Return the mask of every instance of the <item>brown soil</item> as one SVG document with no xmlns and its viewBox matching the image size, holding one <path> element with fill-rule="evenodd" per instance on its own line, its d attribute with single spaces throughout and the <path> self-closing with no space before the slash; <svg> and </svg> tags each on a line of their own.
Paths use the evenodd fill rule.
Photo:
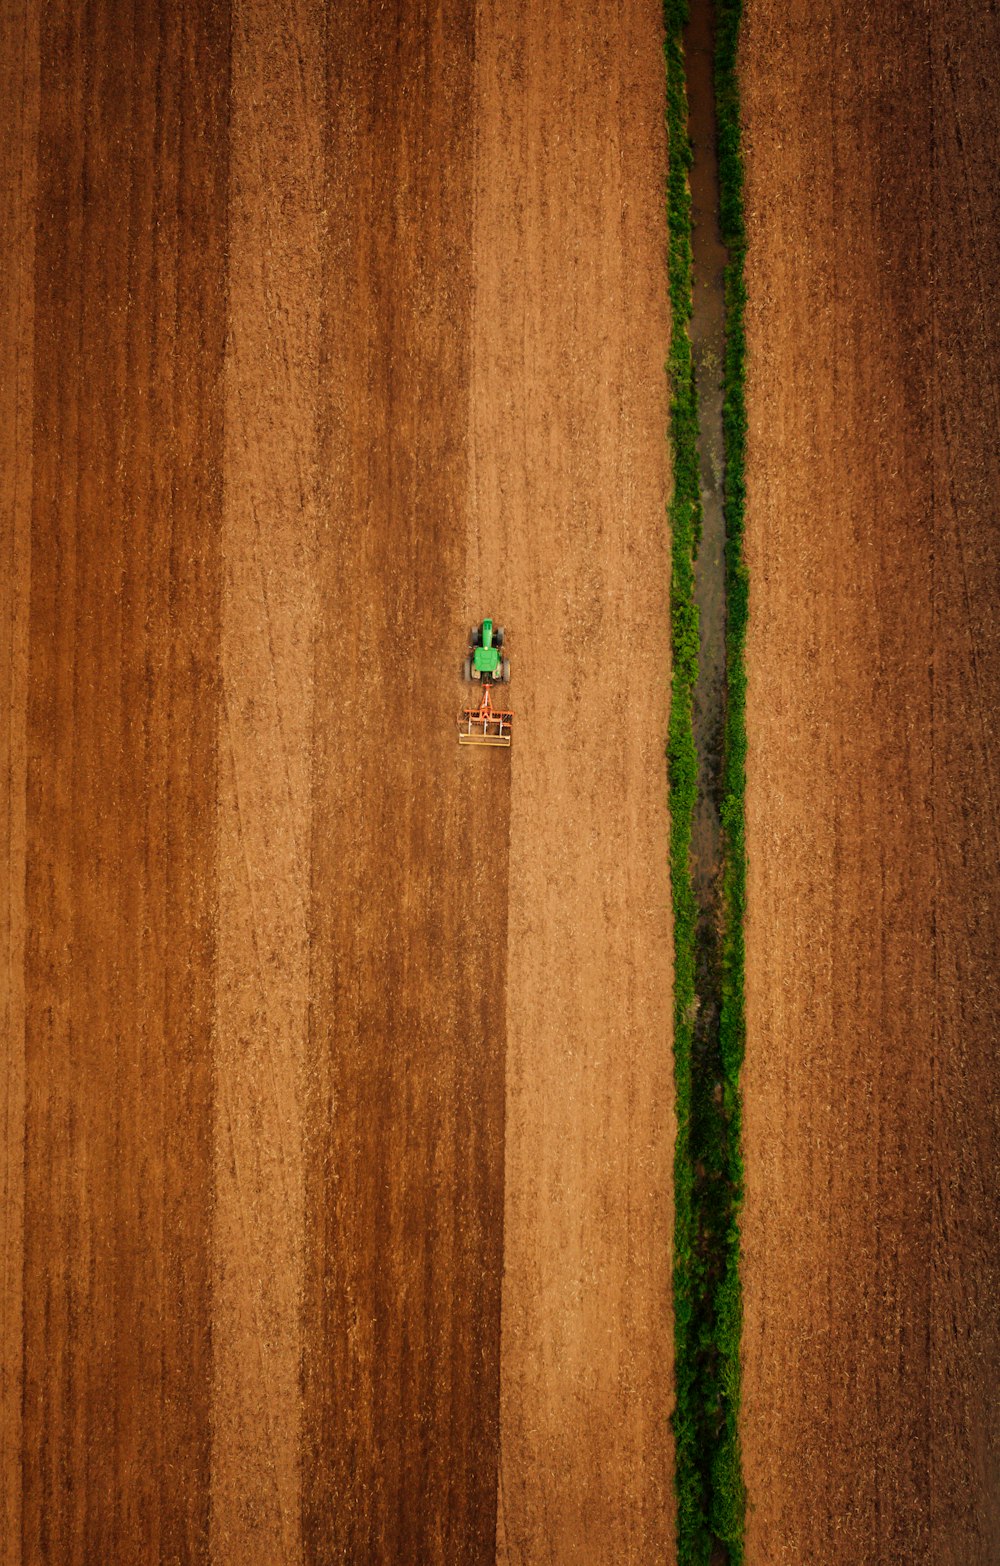
<svg viewBox="0 0 1000 1566">
<path fill-rule="evenodd" d="M 282 28 L 264 5 L 243 6 L 233 17 L 229 177 L 228 352 L 226 361 L 221 658 L 223 685 L 220 736 L 218 935 L 215 1106 L 213 1325 L 212 1560 L 259 1566 L 300 1559 L 301 1313 L 306 1216 L 303 1150 L 309 990 L 309 876 L 312 805 L 313 646 L 318 608 L 316 565 L 318 514 L 317 459 L 323 208 L 323 31 L 321 6 L 302 0 L 286 9 Z"/>
<path fill-rule="evenodd" d="M 499 1560 L 513 1562 L 646 1562 L 672 1558 L 670 1238 L 671 1085 L 670 968 L 664 755 L 669 566 L 664 534 L 666 391 L 663 75 L 659 10 L 643 0 L 622 7 L 482 7 L 477 19 L 470 452 L 463 601 L 467 612 L 495 598 L 516 633 L 518 734 L 512 753 L 507 1011 L 506 1160 Z"/>
<path fill-rule="evenodd" d="M 348 6 L 331 18 L 328 93 L 330 230 L 324 258 L 323 380 L 335 386 L 321 430 L 320 624 L 316 642 L 311 861 L 311 981 L 306 1127 L 306 1266 L 304 1332 L 304 1550 L 306 1561 L 487 1559 L 493 1552 L 497 1459 L 502 1228 L 509 755 L 459 751 L 454 724 L 468 620 L 463 605 L 470 321 L 472 16 L 460 6 L 449 6 L 436 36 L 416 13 L 398 16 L 389 48 L 372 48 L 376 16 Z"/>
<path fill-rule="evenodd" d="M 24 1177 L 23 1156 L 25 1101 L 24 1021 L 26 712 L 31 515 L 34 265 L 38 108 L 38 17 L 30 3 L 0 9 L 0 161 L 0 230 L 6 237 L 6 264 L 0 271 L 0 474 L 0 716 L 0 998 L 0 1563 L 15 1566 L 21 1561 L 21 1501 Z"/>
<path fill-rule="evenodd" d="M 1000 263 L 996 17 L 957 4 L 880 13 L 847 3 L 802 10 L 751 0 L 743 52 L 748 149 L 750 404 L 748 551 L 754 588 L 749 653 L 749 904 L 747 988 L 744 1455 L 751 1500 L 747 1559 L 758 1562 L 927 1562 L 981 1566 L 1000 1557 L 996 1388 L 1000 1363 L 996 1286 L 997 1134 L 995 1071 L 998 948 L 996 738 L 1000 658 L 995 590 L 998 577 L 998 316 L 990 303 Z"/>
<path fill-rule="evenodd" d="M 211 1399 L 212 1059 L 215 965 L 217 742 L 226 164 L 223 156 L 229 36 L 211 9 L 157 16 L 122 5 L 84 13 L 72 2 L 43 9 L 38 55 L 24 58 L 25 79 L 40 81 L 35 207 L 33 384 L 21 388 L 33 415 L 29 564 L 19 582 L 27 615 L 26 778 L 24 902 L 23 1123 L 10 1134 L 23 1155 L 23 1420 L 19 1503 L 24 1561 L 196 1559 L 207 1541 Z"/>
<path fill-rule="evenodd" d="M 198 5 L 10 4 L 0 19 L 0 221 L 11 242 L 0 288 L 0 757 L 3 1205 L 0 1221 L 0 1558 L 6 1566 L 83 1562 L 645 1562 L 670 1559 L 670 980 L 665 779 L 667 581 L 663 77 L 658 6 L 383 7 L 255 0 Z M 866 24 L 850 5 L 809 16 L 751 0 L 745 51 L 751 238 L 751 569 L 745 1425 L 750 1560 L 988 1562 L 998 1555 L 995 1266 L 996 712 L 997 252 L 995 21 L 952 7 Z M 517 730 L 510 754 L 460 751 L 453 731 L 464 635 L 490 609 L 509 627 Z"/>
<path fill-rule="evenodd" d="M 5 13 L 2 166 L 14 265 L 3 275 L 3 786 L 4 1116 L 2 1483 L 3 1562 L 645 1561 L 670 1557 L 670 983 L 664 764 L 667 605 L 662 74 L 657 6 L 474 9 L 272 4 L 71 6 Z M 454 741 L 467 626 L 490 609 L 509 626 L 518 732 L 510 754 L 465 752 Z"/>
</svg>

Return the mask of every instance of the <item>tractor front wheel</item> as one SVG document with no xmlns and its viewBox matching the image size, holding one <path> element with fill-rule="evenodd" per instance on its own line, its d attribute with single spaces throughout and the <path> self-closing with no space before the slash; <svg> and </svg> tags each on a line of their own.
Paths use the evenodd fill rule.
<svg viewBox="0 0 1000 1566">
<path fill-rule="evenodd" d="M 481 627 L 477 626 L 472 626 L 470 633 L 470 646 L 477 647 L 481 645 Z"/>
<path fill-rule="evenodd" d="M 502 626 L 495 629 L 493 637 L 493 644 L 498 650 L 502 648 L 504 644 L 505 630 Z"/>
</svg>

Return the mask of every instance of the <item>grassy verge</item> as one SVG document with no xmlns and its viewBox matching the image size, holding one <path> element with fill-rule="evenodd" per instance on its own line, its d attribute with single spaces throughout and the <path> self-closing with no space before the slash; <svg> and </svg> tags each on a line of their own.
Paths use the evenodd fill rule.
<svg viewBox="0 0 1000 1566">
<path fill-rule="evenodd" d="M 742 1154 L 740 1074 L 745 1050 L 744 928 L 747 869 L 745 837 L 746 727 L 746 679 L 745 656 L 749 587 L 744 554 L 745 473 L 746 447 L 745 235 L 739 86 L 737 60 L 742 0 L 715 0 L 715 82 L 722 238 L 726 246 L 725 299 L 726 334 L 723 418 L 725 471 L 727 700 L 724 744 L 722 822 L 724 836 L 722 986 L 720 1033 L 724 1111 L 728 1121 L 726 1181 L 731 1195 L 724 1268 L 716 1299 L 716 1332 L 723 1425 L 713 1464 L 711 1528 L 726 1544 L 734 1566 L 743 1561 L 745 1499 L 738 1431 L 742 1302 L 739 1268 L 740 1241 L 739 1216 L 745 1188 Z"/>
<path fill-rule="evenodd" d="M 689 329 L 692 293 L 691 200 L 687 181 L 691 163 L 683 45 L 688 0 L 664 0 L 667 91 L 669 284 L 672 314 L 670 353 L 670 432 L 674 485 L 670 507 L 672 680 L 668 751 L 671 809 L 670 861 L 675 953 L 674 1054 L 678 1130 L 674 1163 L 675 1449 L 679 1566 L 707 1566 L 716 1542 L 724 1543 L 732 1566 L 742 1563 L 745 1505 L 739 1442 L 741 1297 L 739 1271 L 739 1213 L 743 1192 L 739 1079 L 745 1044 L 743 919 L 745 906 L 744 790 L 746 741 L 744 655 L 748 594 L 743 548 L 745 443 L 744 234 L 736 53 L 742 0 L 716 0 L 716 90 L 722 231 L 727 246 L 724 405 L 727 634 L 727 693 L 722 813 L 723 840 L 721 961 L 705 948 L 690 870 L 691 830 L 697 795 L 697 756 L 693 730 L 693 700 L 698 668 L 698 620 L 694 597 L 694 562 L 701 530 L 697 403 Z M 693 1068 L 699 964 L 702 972 L 721 966 L 718 1050 L 711 1050 L 712 1070 Z M 722 1102 L 718 1104 L 711 1079 L 722 1075 Z"/>
<path fill-rule="evenodd" d="M 672 678 L 668 741 L 668 769 L 670 789 L 670 866 L 674 929 L 674 1054 L 677 1131 L 674 1161 L 674 1243 L 673 1276 L 675 1387 L 674 1436 L 680 1566 L 692 1559 L 692 1542 L 703 1535 L 706 1522 L 704 1488 L 701 1475 L 698 1365 L 692 1346 L 696 1328 L 695 1252 L 697 1235 L 691 1133 L 697 913 L 690 866 L 690 844 L 697 789 L 697 759 L 693 730 L 693 699 L 698 667 L 698 615 L 694 600 L 694 558 L 701 522 L 697 436 L 698 414 L 689 326 L 692 304 L 691 199 L 687 180 L 691 161 L 682 37 L 688 0 L 665 0 L 666 109 L 669 165 L 667 197 L 669 290 L 671 307 L 671 337 L 668 363 L 673 490 L 669 510 L 671 538 L 671 624 Z"/>
</svg>

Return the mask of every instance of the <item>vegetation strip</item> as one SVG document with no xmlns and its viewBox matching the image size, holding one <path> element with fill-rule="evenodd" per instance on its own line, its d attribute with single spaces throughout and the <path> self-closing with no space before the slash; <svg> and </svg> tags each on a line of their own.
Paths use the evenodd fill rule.
<svg viewBox="0 0 1000 1566">
<path fill-rule="evenodd" d="M 669 510 L 671 545 L 671 629 L 672 675 L 668 741 L 668 771 L 670 791 L 670 867 L 674 930 L 674 1050 L 677 1129 L 674 1160 L 674 1246 L 673 1269 L 675 1404 L 673 1417 L 679 1563 L 695 1560 L 691 1544 L 704 1533 L 704 1502 L 699 1460 L 698 1373 L 694 1351 L 696 1226 L 691 1142 L 692 1054 L 696 1008 L 696 906 L 690 864 L 691 833 L 697 790 L 697 759 L 693 731 L 693 698 L 698 666 L 698 618 L 694 600 L 694 555 L 700 528 L 700 505 L 696 391 L 689 328 L 692 304 L 691 199 L 688 184 L 691 153 L 687 127 L 687 101 L 682 36 L 687 14 L 686 0 L 665 0 L 666 109 L 668 145 L 668 276 L 671 311 L 671 335 L 668 364 L 673 487 Z"/>
<path fill-rule="evenodd" d="M 745 837 L 746 729 L 746 639 L 750 587 L 744 553 L 746 434 L 745 233 L 738 58 L 742 0 L 716 0 L 715 79 L 722 238 L 729 255 L 725 275 L 726 335 L 723 418 L 725 473 L 727 644 L 727 701 L 723 768 L 724 896 L 723 974 L 720 1045 L 724 1077 L 724 1109 L 729 1122 L 727 1179 L 732 1201 L 725 1270 L 717 1303 L 717 1328 L 725 1426 L 713 1479 L 714 1531 L 729 1545 L 731 1561 L 742 1562 L 745 1504 L 738 1431 L 742 1302 L 739 1269 L 739 1214 L 743 1201 L 742 1112 L 739 1079 L 745 1051 L 745 920 L 747 867 Z"/>
<path fill-rule="evenodd" d="M 698 621 L 694 598 L 694 562 L 700 534 L 698 412 L 689 329 L 692 295 L 691 202 L 687 178 L 691 164 L 683 42 L 688 0 L 664 0 L 667 94 L 669 283 L 672 313 L 670 353 L 670 427 L 674 480 L 670 506 L 672 679 L 668 750 L 671 809 L 670 865 L 675 937 L 675 1072 L 678 1127 L 674 1166 L 675 1445 L 679 1566 L 705 1566 L 721 1544 L 735 1566 L 743 1561 L 745 1499 L 739 1443 L 741 1297 L 739 1213 L 744 1189 L 739 1078 L 745 1047 L 744 985 L 746 681 L 744 661 L 749 586 L 743 554 L 746 422 L 745 397 L 744 272 L 745 240 L 737 53 L 742 0 L 715 0 L 715 83 L 722 238 L 727 248 L 723 428 L 725 464 L 726 592 L 726 705 L 721 818 L 723 828 L 721 986 L 718 1051 L 713 1053 L 722 1078 L 719 1096 L 713 1082 L 697 1081 L 693 1047 L 698 1009 L 699 925 L 690 864 L 691 829 L 697 794 L 697 757 L 693 727 L 693 698 L 698 666 Z"/>
</svg>

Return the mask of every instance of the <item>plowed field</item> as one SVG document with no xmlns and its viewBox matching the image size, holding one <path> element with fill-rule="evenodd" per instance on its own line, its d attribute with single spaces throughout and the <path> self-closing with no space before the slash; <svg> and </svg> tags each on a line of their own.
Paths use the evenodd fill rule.
<svg viewBox="0 0 1000 1566">
<path fill-rule="evenodd" d="M 670 1551 L 670 974 L 664 765 L 667 476 L 661 26 L 657 8 L 406 6 L 63 4 L 4 12 L 4 194 L 14 267 L 5 275 L 3 567 L 5 950 L 2 1560 L 12 1562 L 445 1562 L 662 1558 Z M 491 611 L 508 629 L 518 730 L 511 753 L 460 751 L 454 732 L 468 625 Z"/>
<path fill-rule="evenodd" d="M 852 3 L 793 8 L 751 0 L 743 45 L 748 168 L 750 411 L 747 532 L 750 575 L 747 985 L 744 1454 L 749 1492 L 748 1559 L 759 1562 L 926 1562 L 935 1566 L 986 1566 L 1000 1555 L 997 1256 L 998 843 L 996 717 L 1000 703 L 998 390 L 1000 237 L 1000 103 L 990 62 L 1000 47 L 996 13 L 955 5 L 870 10 Z"/>
<path fill-rule="evenodd" d="M 0 1217 L 0 1563 L 4 1566 L 318 1566 L 330 1562 L 643 1566 L 671 1559 L 671 975 L 665 766 L 669 581 L 662 21 L 651 1 L 320 5 L 319 0 L 13 0 L 0 10 L 0 895 L 2 1202 Z M 997 18 L 949 6 L 879 15 L 849 3 L 799 11 L 751 0 L 744 52 L 750 239 L 750 695 L 745 1424 L 750 1561 L 988 1563 L 998 1555 L 995 1061 L 998 388 Z M 453 730 L 468 626 L 488 612 L 508 627 L 516 732 L 511 752 L 460 750 Z"/>
</svg>

